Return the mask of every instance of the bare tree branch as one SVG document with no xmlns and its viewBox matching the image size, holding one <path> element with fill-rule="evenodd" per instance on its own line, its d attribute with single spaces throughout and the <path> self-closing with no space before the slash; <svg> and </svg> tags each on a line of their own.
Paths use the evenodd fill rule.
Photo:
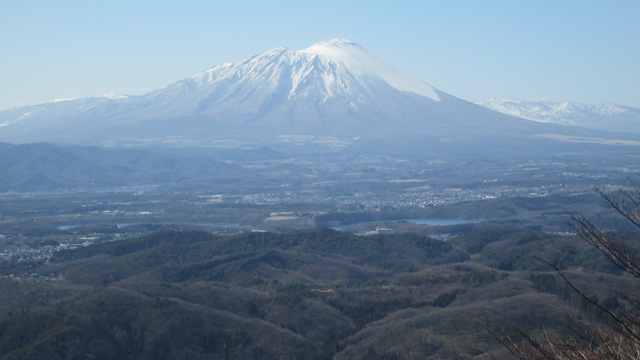
<svg viewBox="0 0 640 360">
<path fill-rule="evenodd" d="M 565 359 L 575 360 L 616 359 L 640 359 L 640 319 L 637 315 L 640 310 L 640 303 L 636 292 L 624 298 L 633 306 L 623 310 L 610 310 L 594 297 L 587 295 L 586 290 L 582 290 L 569 280 L 558 264 L 553 263 L 542 248 L 545 258 L 535 257 L 540 261 L 551 267 L 569 287 L 583 299 L 596 307 L 613 321 L 610 325 L 590 324 L 590 335 L 586 336 L 578 335 L 579 342 L 574 336 L 553 337 L 548 331 L 543 331 L 541 337 L 535 337 L 524 331 L 519 332 L 525 341 L 518 341 L 503 331 L 500 337 L 490 331 L 493 336 L 514 356 L 519 359 L 535 360 L 540 359 L 554 360 Z M 569 214 L 571 221 L 569 225 L 574 232 L 589 245 L 595 247 L 612 263 L 624 272 L 640 282 L 640 261 L 637 251 L 628 248 L 624 241 L 616 240 L 613 235 L 603 232 L 601 228 L 585 218 Z M 602 187 L 593 188 L 595 192 L 604 199 L 612 209 L 640 229 L 640 185 L 630 180 L 631 190 L 618 189 L 616 196 Z"/>
</svg>

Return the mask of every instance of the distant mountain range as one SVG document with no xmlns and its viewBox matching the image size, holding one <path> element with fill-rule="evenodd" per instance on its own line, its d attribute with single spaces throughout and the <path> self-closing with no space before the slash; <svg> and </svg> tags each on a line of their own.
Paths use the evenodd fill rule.
<svg viewBox="0 0 640 360">
<path fill-rule="evenodd" d="M 612 104 L 587 105 L 578 103 L 568 102 L 524 101 L 492 98 L 475 104 L 506 114 L 540 122 L 562 124 L 560 125 L 576 126 L 606 131 L 627 132 L 640 134 L 640 109 L 636 108 Z"/>
<path fill-rule="evenodd" d="M 336 149 L 352 146 L 368 150 L 404 148 L 411 151 L 447 153 L 451 152 L 472 153 L 514 152 L 515 147 L 527 147 L 539 152 L 541 139 L 553 137 L 551 147 L 570 136 L 587 137 L 607 137 L 599 133 L 528 121 L 492 111 L 442 92 L 381 61 L 353 42 L 338 39 L 317 43 L 303 50 L 275 49 L 231 63 L 223 63 L 201 73 L 140 96 L 110 96 L 72 99 L 16 108 L 0 112 L 0 141 L 14 143 L 47 142 L 90 145 L 149 145 L 230 147 L 314 145 Z"/>
<path fill-rule="evenodd" d="M 174 185 L 191 186 L 223 182 L 232 179 L 236 182 L 251 173 L 245 169 L 210 157 L 136 149 L 106 149 L 90 146 L 76 146 L 54 145 L 46 143 L 24 144 L 17 145 L 0 143 L 0 193 L 12 191 L 21 192 L 59 190 L 64 189 L 76 191 L 81 190 L 93 190 L 145 186 L 153 187 Z"/>
</svg>

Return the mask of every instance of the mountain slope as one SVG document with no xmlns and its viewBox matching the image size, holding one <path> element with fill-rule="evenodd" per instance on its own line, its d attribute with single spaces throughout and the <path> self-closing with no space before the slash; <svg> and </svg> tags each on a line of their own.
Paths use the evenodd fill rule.
<svg viewBox="0 0 640 360">
<path fill-rule="evenodd" d="M 588 105 L 570 102 L 526 101 L 490 98 L 477 104 L 502 113 L 540 122 L 553 123 L 564 125 L 575 126 L 607 131 L 628 132 L 640 134 L 640 109 L 613 104 Z"/>
<path fill-rule="evenodd" d="M 513 145 L 528 142 L 531 137 L 541 134 L 557 133 L 584 136 L 596 136 L 593 132 L 535 123 L 495 112 L 444 93 L 382 62 L 353 42 L 338 39 L 318 43 L 300 51 L 278 48 L 232 63 L 223 63 L 201 73 L 141 96 L 86 98 L 17 108 L 0 113 L 0 141 L 15 142 L 32 142 L 39 141 L 110 145 L 133 144 L 232 146 L 252 144 L 314 143 L 342 147 L 363 141 L 387 140 L 395 143 L 404 142 L 412 145 L 424 143 L 452 145 L 453 149 L 510 149 Z"/>
<path fill-rule="evenodd" d="M 96 147 L 78 146 L 61 146 L 44 143 L 14 145 L 0 143 L 0 192 L 16 191 L 20 192 L 68 189 L 94 189 L 149 185 L 168 185 L 178 183 L 186 185 L 204 184 L 225 179 L 237 179 L 247 175 L 249 171 L 239 166 L 200 156 L 189 156 L 178 154 L 167 154 L 137 149 L 104 149 Z"/>
</svg>

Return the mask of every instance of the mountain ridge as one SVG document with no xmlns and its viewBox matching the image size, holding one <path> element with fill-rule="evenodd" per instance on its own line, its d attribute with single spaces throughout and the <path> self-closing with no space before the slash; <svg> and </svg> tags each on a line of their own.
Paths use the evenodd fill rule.
<svg viewBox="0 0 640 360">
<path fill-rule="evenodd" d="M 183 154 L 169 154 L 143 149 L 108 149 L 90 146 L 69 146 L 46 143 L 23 144 L 15 145 L 0 142 L 0 193 L 13 192 L 29 192 L 61 190 L 77 191 L 91 189 L 111 189 L 141 186 L 150 186 L 154 188 L 176 184 L 183 184 L 192 186 L 230 180 L 237 181 L 252 174 L 247 169 L 217 159 Z"/>
<path fill-rule="evenodd" d="M 559 124 L 569 126 L 577 126 L 599 130 L 640 133 L 640 109 L 611 103 L 591 105 L 565 101 L 561 102 L 552 102 L 543 100 L 529 101 L 490 98 L 490 99 L 475 103 L 492 110 L 534 121 Z"/>
<path fill-rule="evenodd" d="M 595 137 L 602 134 L 578 129 L 570 129 L 552 124 L 540 124 L 496 112 L 449 95 L 379 60 L 355 43 L 341 39 L 317 43 L 302 50 L 291 50 L 281 47 L 230 63 L 222 63 L 200 73 L 140 96 L 111 96 L 76 99 L 0 111 L 0 141 L 15 143 L 46 142 L 112 146 L 117 145 L 206 146 L 226 147 L 316 144 L 332 149 L 339 149 L 365 141 L 409 142 L 419 144 L 429 143 L 435 150 L 439 146 L 467 149 L 472 152 L 493 147 L 507 149 L 517 144 L 528 143 L 541 134 L 553 134 Z"/>
</svg>

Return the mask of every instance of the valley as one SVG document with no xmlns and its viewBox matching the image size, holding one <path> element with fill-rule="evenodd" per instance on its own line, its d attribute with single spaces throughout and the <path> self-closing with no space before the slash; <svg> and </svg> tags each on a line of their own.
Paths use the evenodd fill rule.
<svg viewBox="0 0 640 360">
<path fill-rule="evenodd" d="M 211 169 L 225 169 L 211 177 L 193 173 L 183 164 L 160 172 L 160 177 L 131 178 L 128 186 L 109 187 L 94 181 L 109 175 L 86 178 L 83 172 L 94 167 L 88 157 L 84 166 L 66 168 L 66 176 L 76 179 L 77 185 L 67 183 L 64 188 L 49 188 L 59 169 L 52 167 L 40 167 L 24 180 L 19 177 L 20 172 L 5 168 L 5 185 L 15 184 L 13 190 L 0 194 L 0 245 L 2 273 L 6 276 L 45 262 L 57 251 L 130 238 L 161 230 L 202 231 L 220 235 L 229 235 L 255 231 L 285 232 L 316 227 L 332 227 L 359 233 L 371 232 L 379 226 L 400 232 L 409 231 L 445 239 L 481 229 L 519 227 L 554 233 L 566 232 L 567 212 L 588 215 L 607 228 L 622 230 L 622 222 L 613 218 L 592 190 L 593 186 L 604 186 L 609 189 L 627 188 L 629 178 L 640 172 L 640 166 L 630 160 L 633 156 L 620 150 L 615 157 L 605 154 L 587 159 L 575 154 L 535 159 L 502 158 L 494 159 L 421 157 L 413 155 L 354 154 L 347 151 L 304 154 L 288 154 L 282 150 L 241 151 L 186 149 L 175 149 L 170 156 L 187 158 L 191 163 L 214 164 Z M 432 226 L 397 221 L 404 219 L 465 219 L 478 223 L 453 226 Z M 128 150 L 127 155 L 134 159 L 142 153 L 151 158 L 164 156 L 160 150 Z M 56 162 L 69 163 L 65 149 L 61 147 Z M 99 166 L 111 168 L 102 155 Z M 27 157 L 18 164 L 28 166 L 31 158 Z M 179 177 L 200 180 L 174 182 Z M 127 163 L 127 157 L 120 156 L 118 162 Z M 102 149 L 107 155 L 114 150 Z"/>
<path fill-rule="evenodd" d="M 0 359 L 182 359 L 364 359 L 511 359 L 510 351 L 500 340 L 527 341 L 527 335 L 556 338 L 582 329 L 588 335 L 577 339 L 579 348 L 608 343 L 609 336 L 590 343 L 595 333 L 613 322 L 607 311 L 637 319 L 637 275 L 627 269 L 637 265 L 638 221 L 639 136 L 633 108 L 508 101 L 484 103 L 503 114 L 447 94 L 381 61 L 353 42 L 336 38 L 296 50 L 280 47 L 209 69 L 140 95 L 84 97 L 20 106 L 0 113 Z M 612 241 L 623 254 L 607 258 L 599 244 L 587 241 L 590 233 Z M 594 222 L 585 235 L 575 224 Z"/>
</svg>

